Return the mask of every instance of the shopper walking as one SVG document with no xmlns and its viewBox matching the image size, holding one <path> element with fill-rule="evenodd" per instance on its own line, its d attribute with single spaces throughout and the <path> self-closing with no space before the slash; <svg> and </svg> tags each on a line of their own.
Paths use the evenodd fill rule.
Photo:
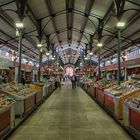
<svg viewBox="0 0 140 140">
<path fill-rule="evenodd" d="M 61 86 L 61 80 L 59 75 L 57 75 L 55 80 L 56 82 L 55 81 L 56 85 L 56 88 L 60 88 Z"/>
<path fill-rule="evenodd" d="M 24 77 L 26 76 L 22 75 L 21 78 L 21 82 L 24 86 L 26 82 L 26 81 Z"/>
<path fill-rule="evenodd" d="M 71 77 L 72 89 L 76 89 L 76 85 L 77 79 L 76 75 L 74 75 Z"/>
</svg>

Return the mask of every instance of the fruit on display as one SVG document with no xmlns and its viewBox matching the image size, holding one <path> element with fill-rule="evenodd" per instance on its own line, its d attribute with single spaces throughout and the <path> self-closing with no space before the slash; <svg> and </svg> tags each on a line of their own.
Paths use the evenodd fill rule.
<svg viewBox="0 0 140 140">
<path fill-rule="evenodd" d="M 37 91 L 41 90 L 42 86 L 43 85 L 36 85 L 30 84 L 29 87 L 32 91 Z"/>
<path fill-rule="evenodd" d="M 137 80 L 128 80 L 124 82 L 122 83 L 124 84 L 133 84 L 137 83 Z"/>
<path fill-rule="evenodd" d="M 136 98 L 133 98 L 130 102 L 135 108 L 139 108 L 140 110 L 140 96 Z"/>
<path fill-rule="evenodd" d="M 130 80 L 126 81 L 122 83 L 121 84 L 122 87 L 129 87 L 130 88 L 135 86 L 138 82 L 137 80 Z"/>
<path fill-rule="evenodd" d="M 85 76 L 84 76 L 80 78 L 80 83 L 85 84 L 90 86 L 94 86 L 95 79 L 93 79 L 95 78 L 91 79 Z"/>
<path fill-rule="evenodd" d="M 101 89 L 106 89 L 104 88 L 109 87 L 109 85 L 111 85 L 110 81 L 106 80 L 107 79 L 103 79 L 101 80 L 100 80 L 94 83 L 94 86 Z M 113 84 L 113 83 L 112 82 L 112 84 Z"/>
<path fill-rule="evenodd" d="M 137 88 L 140 88 L 140 83 L 136 83 L 134 86 Z"/>
<path fill-rule="evenodd" d="M 139 86 L 140 88 L 140 83 L 137 82 L 139 81 L 133 80 L 129 80 L 127 81 L 126 81 L 122 83 L 121 84 L 120 86 L 116 84 L 112 85 L 108 88 L 105 89 L 105 91 L 108 91 L 106 92 L 115 96 L 124 96 L 132 93 L 135 92 L 139 91 L 140 90 Z"/>
<path fill-rule="evenodd" d="M 0 109 L 1 109 L 10 105 L 15 102 L 13 99 L 9 98 L 6 96 L 5 95 L 5 94 L 0 93 Z"/>
<path fill-rule="evenodd" d="M 20 96 L 29 96 L 27 95 L 32 94 L 41 89 L 41 87 L 39 85 L 27 84 L 25 86 L 21 84 L 14 83 L 11 83 L 7 84 L 1 86 L 2 91 L 12 94 Z"/>
<path fill-rule="evenodd" d="M 105 89 L 106 92 L 110 93 L 114 90 L 120 86 L 116 84 L 113 85 Z"/>
</svg>

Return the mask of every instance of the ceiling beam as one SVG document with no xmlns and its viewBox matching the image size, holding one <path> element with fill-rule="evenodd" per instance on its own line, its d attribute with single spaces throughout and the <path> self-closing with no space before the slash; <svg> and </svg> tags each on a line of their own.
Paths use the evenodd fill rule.
<svg viewBox="0 0 140 140">
<path fill-rule="evenodd" d="M 14 0 L 12 0 L 12 1 L 1 4 L 0 7 L 3 7 L 8 5 L 16 1 Z"/>
<path fill-rule="evenodd" d="M 94 0 L 88 0 L 86 4 L 86 6 L 84 12 L 84 16 L 82 22 L 83 20 L 82 26 L 81 24 L 80 35 L 78 40 L 79 44 L 83 36 L 83 33 L 86 27 L 88 20 L 88 18 L 90 14 L 92 7 L 94 3 Z"/>
<path fill-rule="evenodd" d="M 129 18 L 131 19 L 129 20 L 127 25 L 125 27 L 121 32 L 125 31 L 125 29 L 126 29 L 131 25 L 137 20 L 139 19 L 140 15 L 138 16 L 137 12 L 136 14 L 132 16 L 133 18 L 134 19 Z M 109 37 L 106 41 L 106 43 L 105 43 L 103 48 L 110 49 L 112 49 L 112 45 L 111 47 L 106 47 L 111 41 L 115 39 L 114 37 Z M 125 42 L 126 39 L 132 37 L 130 36 L 132 35 L 128 36 L 124 39 Z M 117 35 L 117 31 L 115 31 L 114 34 Z M 104 53 L 105 54 L 105 52 L 101 54 L 101 57 Z"/>
<path fill-rule="evenodd" d="M 55 16 L 53 10 L 51 3 L 51 1 L 49 0 L 45 0 L 46 5 L 50 15 L 52 16 L 50 17 L 54 17 Z M 52 23 L 55 31 L 57 34 L 57 38 L 59 42 L 60 47 L 61 45 L 61 41 L 59 37 L 59 32 L 57 32 L 57 27 L 54 19 L 52 19 Z"/>
<path fill-rule="evenodd" d="M 3 39 L 0 38 L 0 41 L 2 41 L 3 45 L 4 46 L 0 47 L 1 48 L 6 46 L 6 47 L 10 48 L 15 51 L 18 51 L 18 47 L 15 45 L 11 43 L 7 43 L 7 41 Z M 27 56 L 31 58 L 35 58 L 33 57 L 35 56 L 28 53 L 24 50 L 23 51 L 25 55 L 25 52 Z M 6 35 L 4 32 L 0 31 L 2 33 Z"/>
<path fill-rule="evenodd" d="M 16 30 L 15 25 L 13 24 L 15 24 L 13 19 L 10 17 L 9 16 L 9 15 L 4 12 L 2 14 L 1 12 L 1 17 L 3 21 L 7 23 L 11 28 L 15 29 L 16 32 Z M 32 38 L 28 37 L 25 36 L 26 39 L 32 46 L 36 48 L 35 45 L 36 47 L 36 44 Z M 13 40 L 16 40 L 14 38 L 13 36 Z"/>
<path fill-rule="evenodd" d="M 135 44 L 132 42 L 126 45 L 122 46 L 122 50 L 120 51 L 123 51 L 127 49 L 133 45 Z M 103 59 L 108 58 L 114 54 L 115 53 L 110 53 L 108 54 L 104 57 L 100 58 Z M 135 43 L 139 43 L 140 41 L 140 37 L 135 40 L 134 41 Z"/>
<path fill-rule="evenodd" d="M 13 39 L 13 37 L 12 37 L 3 31 L 1 29 L 0 32 L 2 33 L 9 38 L 12 39 L 17 43 L 18 43 L 18 41 Z M 25 50 L 22 50 L 26 52 L 28 50 L 32 51 L 33 50 L 27 47 L 23 44 L 22 44 Z M 35 55 L 39 55 L 37 53 L 33 52 Z M 8 45 L 9 42 L 6 41 Z M 11 43 L 10 42 L 10 44 L 11 44 Z M 18 47 L 17 46 L 17 48 L 18 48 Z M 26 51 L 26 49 L 27 49 L 27 50 Z M 29 54 L 29 56 L 30 56 L 30 55 Z"/>
<path fill-rule="evenodd" d="M 105 14 L 103 19 L 104 23 L 103 27 L 105 27 L 108 22 L 112 16 L 112 14 L 111 13 L 114 7 L 114 3 L 113 0 L 107 11 Z"/>
<path fill-rule="evenodd" d="M 133 41 L 128 43 L 125 45 L 121 47 L 121 51 L 124 50 L 125 46 L 129 45 L 130 44 L 136 44 L 136 40 L 135 42 L 136 39 L 134 40 Z M 140 29 L 138 30 L 127 37 L 128 38 L 129 38 L 140 32 Z M 107 53 L 107 51 L 104 52 L 100 55 L 103 57 L 105 57 L 105 53 Z M 112 48 L 109 49 L 114 48 L 115 48 L 116 45 L 117 47 L 117 44 L 114 45 L 110 47 Z M 120 42 L 124 42 L 126 40 L 124 39 Z M 117 49 L 118 48 L 116 48 L 116 49 Z M 117 50 L 116 51 L 117 53 Z M 114 53 L 115 53 L 115 52 L 114 51 Z M 113 54 L 113 53 L 112 52 L 112 54 Z"/>
<path fill-rule="evenodd" d="M 67 34 L 68 44 L 71 44 L 72 40 L 72 31 L 73 25 L 74 15 L 73 11 L 74 9 L 74 5 L 75 1 L 73 0 L 66 0 L 66 11 L 67 9 L 66 15 L 67 29 Z"/>
<path fill-rule="evenodd" d="M 140 4 L 137 3 L 133 1 L 129 0 L 126 1 L 130 3 L 131 3 L 137 6 L 140 6 Z"/>
</svg>

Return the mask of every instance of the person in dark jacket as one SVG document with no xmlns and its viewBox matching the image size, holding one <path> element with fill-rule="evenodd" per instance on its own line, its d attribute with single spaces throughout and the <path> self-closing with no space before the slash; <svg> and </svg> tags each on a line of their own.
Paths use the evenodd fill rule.
<svg viewBox="0 0 140 140">
<path fill-rule="evenodd" d="M 76 75 L 74 75 L 71 77 L 72 89 L 76 89 L 76 85 L 77 79 Z"/>
<path fill-rule="evenodd" d="M 26 81 L 24 77 L 24 75 L 22 75 L 21 78 L 21 82 L 24 86 L 26 82 Z"/>
</svg>

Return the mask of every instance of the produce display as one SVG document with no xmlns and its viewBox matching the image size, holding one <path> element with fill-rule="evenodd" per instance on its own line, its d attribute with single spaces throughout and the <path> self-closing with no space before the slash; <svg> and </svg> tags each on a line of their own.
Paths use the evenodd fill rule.
<svg viewBox="0 0 140 140">
<path fill-rule="evenodd" d="M 13 99 L 7 97 L 5 94 L 1 93 L 0 94 L 0 109 L 4 108 L 10 105 L 15 102 Z"/>
<path fill-rule="evenodd" d="M 43 89 L 44 89 L 45 92 L 52 93 L 51 86 L 52 88 L 53 81 L 51 82 L 44 83 L 28 84 L 23 85 L 14 82 L 3 84 L 0 85 L 0 124 L 0 135 L 6 132 L 10 130 L 10 128 L 14 128 L 15 127 L 15 123 L 16 117 L 22 117 L 26 116 L 29 112 L 34 110 L 36 105 L 37 107 L 43 100 Z M 43 87 L 48 87 L 46 88 Z M 48 93 L 47 95 L 49 95 Z M 18 119 L 19 122 L 19 118 Z"/>
<path fill-rule="evenodd" d="M 100 80 L 96 82 L 95 82 L 94 86 L 100 89 L 103 89 L 108 88 L 116 84 L 114 83 L 116 82 L 111 82 L 105 79 L 101 79 L 103 80 Z"/>
<path fill-rule="evenodd" d="M 134 85 L 138 84 L 138 81 L 136 80 L 130 80 L 126 81 L 122 83 L 121 84 L 122 87 L 126 87 L 131 88 L 137 87 Z"/>
<path fill-rule="evenodd" d="M 31 84 L 27 86 L 33 91 L 37 91 L 41 90 L 44 85 L 42 85 L 38 84 L 34 85 Z"/>
<path fill-rule="evenodd" d="M 30 94 L 31 94 L 42 89 L 41 88 L 39 85 L 26 84 L 24 87 L 22 84 L 12 83 L 8 83 L 10 84 L 5 84 L 1 86 L 1 90 L 8 93 L 20 96 L 24 96 L 24 97 L 29 95 Z"/>
<path fill-rule="evenodd" d="M 121 84 L 120 86 L 116 84 L 113 85 L 108 88 L 107 88 L 104 90 L 108 92 L 108 93 L 113 95 L 114 96 L 120 97 L 123 96 L 124 98 L 124 96 L 135 92 L 140 90 L 139 88 L 140 84 L 135 80 L 129 80 L 127 81 L 126 81 L 122 83 Z"/>
<path fill-rule="evenodd" d="M 92 79 L 89 78 L 85 76 L 84 76 L 80 78 L 80 82 L 82 83 L 89 84 L 87 83 L 91 84 L 90 83 L 92 84 Z"/>
<path fill-rule="evenodd" d="M 139 109 L 140 109 L 140 92 L 136 95 L 134 96 L 136 97 L 131 98 L 133 97 L 129 98 L 129 104 L 133 107 Z"/>
<path fill-rule="evenodd" d="M 121 85 L 117 85 L 117 83 L 108 81 L 105 79 L 99 80 L 101 81 L 94 82 L 88 79 L 89 78 L 84 78 L 81 83 L 82 87 L 83 88 L 94 97 L 99 104 L 110 113 L 114 115 L 116 119 L 120 121 L 121 119 L 122 125 L 123 125 L 128 128 L 132 128 L 137 131 L 134 132 L 140 134 L 140 81 L 136 79 L 126 81 L 121 83 Z M 89 88 L 88 88 L 90 85 L 90 91 Z"/>
<path fill-rule="evenodd" d="M 119 87 L 119 85 L 115 84 L 110 87 L 105 89 L 106 92 L 111 93 L 113 93 L 111 92 Z"/>
</svg>

